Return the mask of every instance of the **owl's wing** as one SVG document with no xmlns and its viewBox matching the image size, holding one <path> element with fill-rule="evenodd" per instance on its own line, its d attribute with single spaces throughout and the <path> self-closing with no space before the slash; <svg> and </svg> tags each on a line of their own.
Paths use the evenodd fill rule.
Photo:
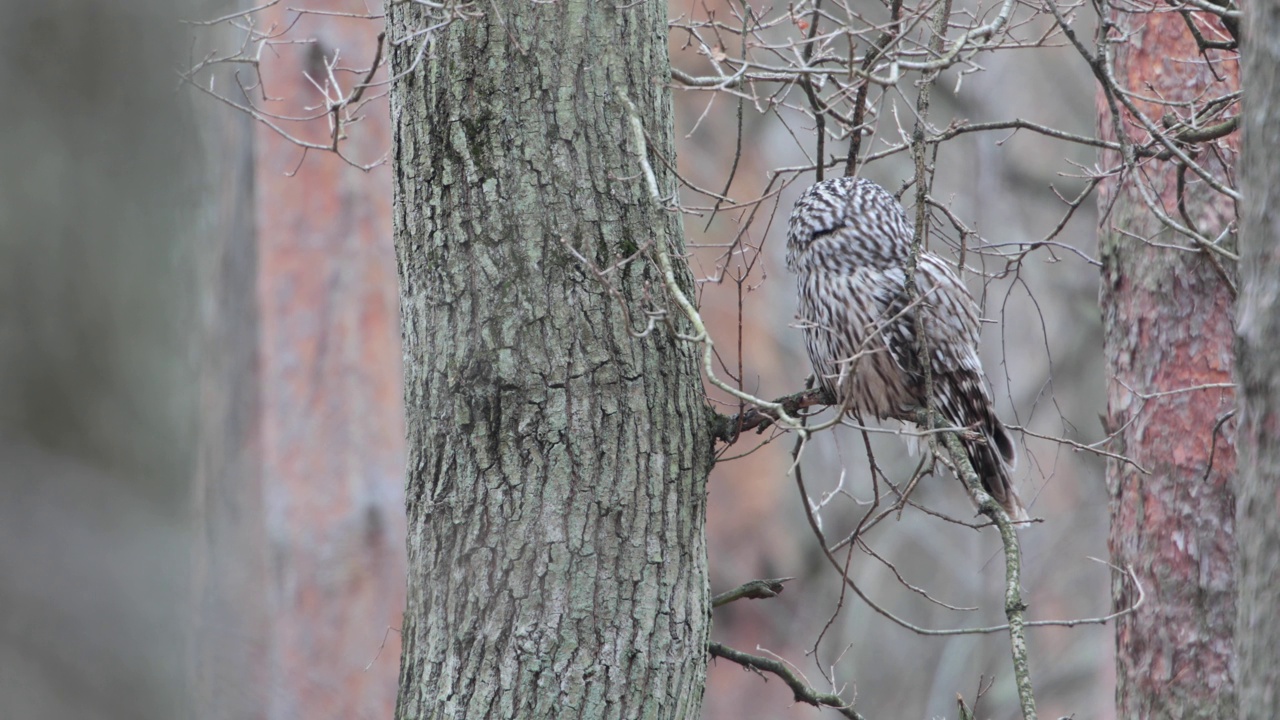
<svg viewBox="0 0 1280 720">
<path fill-rule="evenodd" d="M 991 394 L 978 352 L 980 325 L 978 308 L 967 288 L 947 263 L 940 257 L 930 254 L 922 254 L 918 270 L 917 281 L 927 300 L 920 307 L 927 324 L 930 366 L 934 382 L 934 397 L 943 415 L 950 421 L 962 426 L 978 425 L 985 432 L 1007 466 L 1012 467 L 1016 464 L 1016 450 L 1011 437 L 994 413 Z"/>
</svg>

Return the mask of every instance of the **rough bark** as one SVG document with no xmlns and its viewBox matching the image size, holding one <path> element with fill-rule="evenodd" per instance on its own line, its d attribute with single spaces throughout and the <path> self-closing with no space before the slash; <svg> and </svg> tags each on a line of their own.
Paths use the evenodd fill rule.
<svg viewBox="0 0 1280 720">
<path fill-rule="evenodd" d="M 409 575 L 397 717 L 696 717 L 704 686 L 709 605 L 704 540 L 705 488 L 711 445 L 694 348 L 663 323 L 640 339 L 628 333 L 621 301 L 637 316 L 644 293 L 659 293 L 659 277 L 642 259 L 611 275 L 622 297 L 614 297 L 566 251 L 565 242 L 603 266 L 631 254 L 652 239 L 680 252 L 681 223 L 649 199 L 627 131 L 624 91 L 642 114 L 652 153 L 672 156 L 665 3 L 494 2 L 480 19 L 456 22 L 438 36 L 423 62 L 414 66 L 417 41 L 397 46 L 392 53 L 393 90 L 395 239 L 400 268 L 408 440 L 407 494 Z M 408 3 L 390 5 L 389 36 L 398 39 L 429 23 Z M 662 190 L 673 191 L 672 178 L 654 158 Z"/>
<path fill-rule="evenodd" d="M 1104 185 L 1100 205 L 1105 209 L 1114 197 L 1116 206 L 1100 227 L 1101 295 L 1108 380 L 1107 430 L 1118 433 L 1116 449 L 1151 472 L 1145 475 L 1132 465 L 1111 460 L 1106 471 L 1112 518 L 1109 543 L 1114 564 L 1133 568 L 1147 595 L 1143 608 L 1117 621 L 1117 715 L 1122 718 L 1221 718 L 1235 714 L 1232 659 L 1235 616 L 1234 545 L 1234 499 L 1230 485 L 1236 464 L 1231 423 L 1219 424 L 1234 408 L 1233 393 L 1225 389 L 1201 389 L 1153 397 L 1157 393 L 1231 381 L 1234 331 L 1231 290 L 1204 255 L 1161 248 L 1143 241 L 1177 242 L 1144 205 L 1131 178 Z M 1131 90 L 1174 100 L 1191 100 L 1212 84 L 1214 94 L 1239 85 L 1233 76 L 1217 83 L 1199 56 L 1182 18 L 1176 13 L 1119 14 L 1115 36 L 1134 31 L 1115 47 L 1118 77 Z M 1201 227 L 1221 227 L 1235 212 L 1228 200 L 1194 182 L 1189 211 Z M 1151 162 L 1145 172 L 1166 210 L 1176 217 L 1176 169 L 1172 163 Z M 1136 597 L 1121 573 L 1114 574 L 1113 599 L 1116 608 L 1128 607 Z M 1115 138 L 1110 113 L 1101 103 L 1103 137 Z M 1163 109 L 1143 104 L 1147 115 L 1160 119 Z"/>
<path fill-rule="evenodd" d="M 1241 459 L 1237 522 L 1239 560 L 1238 655 L 1238 687 L 1241 718 L 1273 718 L 1280 703 L 1280 617 L 1277 613 L 1280 603 L 1280 529 L 1280 403 L 1280 314 L 1275 310 L 1280 291 L 1280 169 L 1275 152 L 1280 145 L 1280 126 L 1275 121 L 1280 95 L 1280 9 L 1273 3 L 1247 2 L 1249 38 L 1243 53 L 1243 75 L 1249 91 L 1243 113 L 1244 144 L 1247 150 L 1241 161 L 1241 179 L 1244 198 L 1241 226 L 1241 293 L 1238 319 L 1237 368 L 1241 396 L 1240 445 Z"/>
</svg>

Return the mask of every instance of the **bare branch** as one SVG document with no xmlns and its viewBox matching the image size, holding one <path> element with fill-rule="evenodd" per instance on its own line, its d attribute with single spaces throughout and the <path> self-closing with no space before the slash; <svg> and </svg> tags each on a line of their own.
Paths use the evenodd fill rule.
<svg viewBox="0 0 1280 720">
<path fill-rule="evenodd" d="M 843 716 L 855 720 L 864 720 L 863 716 L 852 708 L 852 704 L 835 694 L 818 692 L 796 675 L 794 671 L 779 661 L 742 652 L 713 641 L 708 643 L 708 650 L 712 657 L 721 658 L 737 663 L 747 669 L 759 672 L 768 672 L 778 677 L 793 691 L 795 700 L 817 707 L 825 707 L 832 708 Z"/>
<path fill-rule="evenodd" d="M 775 597 L 783 591 L 785 582 L 795 578 L 789 577 L 772 579 L 762 579 L 750 581 L 738 587 L 715 596 L 712 599 L 712 607 L 717 608 L 740 599 L 767 599 Z"/>
</svg>

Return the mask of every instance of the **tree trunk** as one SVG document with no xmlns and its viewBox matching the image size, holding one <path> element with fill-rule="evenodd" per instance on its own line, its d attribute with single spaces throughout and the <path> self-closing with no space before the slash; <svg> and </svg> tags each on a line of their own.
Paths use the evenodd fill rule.
<svg viewBox="0 0 1280 720">
<path fill-rule="evenodd" d="M 404 606 L 402 479 L 404 456 L 395 264 L 389 244 L 391 168 L 360 174 L 332 154 L 312 153 L 299 165 L 297 146 L 259 124 L 255 155 L 257 282 L 262 339 L 258 362 L 261 384 L 262 505 L 270 553 L 270 581 L 253 600 L 265 604 L 270 624 L 259 640 L 267 660 L 270 700 L 265 720 L 304 718 L 389 718 L 396 698 L 397 638 L 382 639 Z M 264 86 L 282 99 L 272 103 L 273 113 L 305 117 L 321 95 L 310 79 L 322 78 L 325 59 L 368 63 L 373 56 L 377 32 L 370 22 L 338 16 L 297 15 L 282 4 L 261 13 L 259 23 L 292 28 L 290 38 L 312 37 L 316 43 L 279 46 L 261 70 Z M 390 121 L 372 106 L 342 148 L 355 158 L 375 158 L 390 145 Z M 330 128 L 323 122 L 291 128 L 291 132 L 316 142 L 328 142 Z M 307 0 L 312 11 L 350 12 L 354 4 L 337 0 Z"/>
<path fill-rule="evenodd" d="M 1177 218 L 1175 164 L 1151 159 L 1144 178 L 1104 183 L 1100 206 L 1116 205 L 1100 227 L 1101 295 L 1108 380 L 1107 430 L 1119 433 L 1114 448 L 1150 472 L 1145 474 L 1132 464 L 1109 460 L 1107 474 L 1112 520 L 1109 542 L 1114 565 L 1132 568 L 1147 595 L 1142 608 L 1117 620 L 1117 717 L 1224 718 L 1236 714 L 1232 662 L 1235 613 L 1234 548 L 1234 499 L 1230 485 L 1235 466 L 1234 440 L 1226 418 L 1235 406 L 1232 391 L 1222 388 L 1191 388 L 1232 381 L 1233 300 L 1230 288 L 1203 254 L 1166 249 L 1143 241 L 1187 244 L 1166 231 L 1142 200 L 1133 182 L 1148 181 L 1168 212 Z M 1120 25 L 1113 35 L 1137 30 L 1115 47 L 1117 78 L 1132 91 L 1188 102 L 1212 86 L 1211 96 L 1239 86 L 1231 63 L 1216 63 L 1227 79 L 1217 82 L 1201 58 L 1178 13 L 1125 13 L 1112 18 Z M 1189 212 L 1201 228 L 1220 227 L 1235 214 L 1230 201 L 1199 183 L 1191 183 Z M 1112 598 L 1117 609 L 1131 606 L 1137 597 L 1123 573 L 1116 573 Z M 1101 104 L 1103 138 L 1116 139 L 1109 111 Z M 1145 103 L 1144 112 L 1158 121 L 1167 108 Z M 1104 164 L 1114 165 L 1119 159 L 1109 152 Z M 1231 143 L 1224 142 L 1224 152 L 1232 156 Z M 1221 177 L 1223 166 L 1209 166 Z"/>
<path fill-rule="evenodd" d="M 200 116 L 205 163 L 201 167 L 208 183 L 208 229 L 198 246 L 199 290 L 208 308 L 201 315 L 198 451 L 191 496 L 191 684 L 198 720 L 266 720 L 270 665 L 265 638 L 273 631 L 263 589 L 271 587 L 262 497 L 264 481 L 260 445 L 261 384 L 258 375 L 261 334 L 257 288 L 258 261 L 254 223 L 253 119 L 238 114 L 206 113 Z"/>
<path fill-rule="evenodd" d="M 174 67 L 193 53 L 179 22 L 211 4 L 149 1 L 109 4 L 71 0 L 59 3 L 9 3 L 0 24 L 1 97 L 22 98 L 23 112 L 9 114 L 0 142 L 0 433 L 0 712 L 0 719 L 162 720 L 199 717 L 190 683 L 189 584 L 192 580 L 190 512 L 201 422 L 202 321 L 209 306 L 200 295 L 199 259 L 228 227 L 217 210 L 235 201 L 217 194 L 214 184 L 240 160 L 227 151 L 211 159 L 197 140 L 206 126 L 187 95 L 175 92 Z"/>
<path fill-rule="evenodd" d="M 1280 85 L 1280 8 L 1271 3 L 1247 2 L 1249 42 L 1244 45 L 1243 72 L 1250 91 L 1242 118 L 1247 152 L 1240 163 L 1244 198 L 1241 228 L 1242 274 L 1237 351 L 1242 413 L 1240 424 L 1241 464 L 1237 521 L 1239 542 L 1238 675 L 1241 718 L 1273 718 L 1280 703 L 1280 618 L 1276 617 L 1280 602 L 1280 491 L 1280 442 L 1280 316 L 1275 307 L 1280 291 L 1280 173 L 1275 148 L 1280 147 L 1280 128 L 1275 121 Z"/>
<path fill-rule="evenodd" d="M 495 2 L 480 19 L 457 21 L 439 33 L 419 64 L 417 38 L 393 48 L 394 224 L 400 270 L 408 437 L 408 588 L 397 717 L 697 717 L 704 685 L 709 609 L 704 538 L 705 482 L 712 456 L 695 348 L 662 322 L 640 339 L 628 332 L 624 301 L 638 319 L 643 298 L 661 293 L 660 276 L 639 258 L 609 276 L 619 291 L 614 296 L 567 251 L 566 243 L 604 267 L 654 240 L 681 252 L 681 222 L 650 199 L 629 137 L 623 91 L 633 100 L 648 131 L 651 154 L 673 157 L 664 3 Z M 431 24 L 421 5 L 391 4 L 388 33 L 393 41 Z M 675 191 L 670 173 L 651 156 L 662 192 Z"/>
</svg>

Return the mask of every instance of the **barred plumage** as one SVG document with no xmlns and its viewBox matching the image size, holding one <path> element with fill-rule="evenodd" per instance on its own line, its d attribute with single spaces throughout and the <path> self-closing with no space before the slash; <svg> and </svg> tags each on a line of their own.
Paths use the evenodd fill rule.
<svg viewBox="0 0 1280 720">
<path fill-rule="evenodd" d="M 1009 474 L 1017 458 L 1013 441 L 994 411 L 977 350 L 979 334 L 978 310 L 967 289 L 941 257 L 922 251 L 915 278 L 920 298 L 909 305 L 905 285 L 914 232 L 902 206 L 880 186 L 862 178 L 839 178 L 815 184 L 799 198 L 789 220 L 787 265 L 798 277 L 799 311 L 810 359 L 823 387 L 833 392 L 848 411 L 883 419 L 913 420 L 915 411 L 924 406 L 925 380 L 916 349 L 916 315 L 923 317 L 932 380 L 933 406 L 949 424 L 972 429 L 981 439 L 965 439 L 966 453 L 986 488 L 1016 521 L 1027 517 Z"/>
</svg>

